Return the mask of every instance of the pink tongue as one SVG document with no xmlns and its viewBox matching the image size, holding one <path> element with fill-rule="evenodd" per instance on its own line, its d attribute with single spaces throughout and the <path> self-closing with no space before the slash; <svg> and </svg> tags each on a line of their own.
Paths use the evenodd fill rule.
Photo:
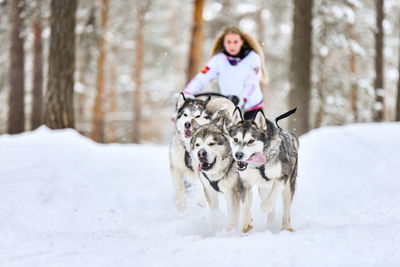
<svg viewBox="0 0 400 267">
<path fill-rule="evenodd" d="M 192 137 L 192 132 L 189 130 L 185 130 L 184 133 L 186 138 L 188 138 Z"/>
<path fill-rule="evenodd" d="M 258 152 L 256 153 L 251 156 L 245 161 L 246 163 L 259 164 L 264 164 L 266 161 L 266 157 L 260 152 Z"/>
</svg>

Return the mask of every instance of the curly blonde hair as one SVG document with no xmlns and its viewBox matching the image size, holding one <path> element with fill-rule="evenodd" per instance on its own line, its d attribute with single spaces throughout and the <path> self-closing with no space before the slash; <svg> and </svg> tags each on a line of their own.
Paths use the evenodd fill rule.
<svg viewBox="0 0 400 267">
<path fill-rule="evenodd" d="M 230 26 L 230 27 L 225 28 L 220 35 L 219 35 L 214 43 L 213 48 L 211 53 L 211 57 L 219 53 L 221 53 L 225 51 L 224 43 L 224 39 L 226 35 L 230 34 L 234 34 L 239 35 L 242 40 L 244 40 L 243 48 L 248 48 L 254 50 L 260 57 L 261 61 L 262 77 L 263 81 L 267 81 L 268 80 L 264 62 L 264 55 L 261 47 L 257 41 L 254 38 L 247 34 L 243 32 L 238 28 L 234 26 Z"/>
</svg>

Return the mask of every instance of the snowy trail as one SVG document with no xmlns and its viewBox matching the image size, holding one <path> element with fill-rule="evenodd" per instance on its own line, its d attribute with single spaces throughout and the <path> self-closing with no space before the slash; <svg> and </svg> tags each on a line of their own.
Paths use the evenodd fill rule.
<svg viewBox="0 0 400 267">
<path fill-rule="evenodd" d="M 200 208 L 190 198 L 187 211 L 181 215 L 174 208 L 172 186 L 169 174 L 168 147 L 155 145 L 99 145 L 71 130 L 51 131 L 45 128 L 15 136 L 0 135 L 0 266 L 237 266 L 398 266 L 400 262 L 400 193 L 400 137 L 400 123 L 356 125 L 326 128 L 314 131 L 301 138 L 298 184 L 292 208 L 292 224 L 296 232 L 279 232 L 280 221 L 269 228 L 266 223 L 266 216 L 258 209 L 259 201 L 256 193 L 253 208 L 254 229 L 248 235 L 237 232 L 227 233 L 223 230 L 226 218 L 223 212 L 211 214 L 207 208 Z M 280 220 L 280 202 L 276 218 Z"/>
</svg>

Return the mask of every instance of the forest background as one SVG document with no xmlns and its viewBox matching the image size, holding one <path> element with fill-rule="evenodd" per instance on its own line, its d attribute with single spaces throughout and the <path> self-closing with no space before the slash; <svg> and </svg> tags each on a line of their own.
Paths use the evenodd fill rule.
<svg viewBox="0 0 400 267">
<path fill-rule="evenodd" d="M 265 62 L 269 79 L 262 85 L 264 96 L 264 109 L 268 118 L 272 119 L 296 106 L 298 110 L 297 115 L 281 124 L 300 135 L 320 126 L 369 122 L 400 121 L 400 0 L 266 0 L 262 1 L 212 0 L 165 1 L 161 0 L 133 1 L 103 0 L 0 0 L 0 133 L 17 133 L 32 130 L 44 124 L 54 129 L 71 127 L 98 142 L 145 143 L 169 143 L 175 125 L 171 122 L 178 94 L 208 60 L 214 40 L 224 27 L 234 25 L 256 38 L 262 46 L 265 54 Z M 206 91 L 218 91 L 214 82 Z"/>
</svg>

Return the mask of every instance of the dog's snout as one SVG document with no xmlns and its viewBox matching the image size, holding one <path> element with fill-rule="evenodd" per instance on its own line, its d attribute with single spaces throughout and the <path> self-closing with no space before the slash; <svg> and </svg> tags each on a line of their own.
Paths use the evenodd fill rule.
<svg viewBox="0 0 400 267">
<path fill-rule="evenodd" d="M 205 149 L 202 149 L 198 151 L 198 157 L 200 162 L 203 162 L 205 159 L 206 161 L 207 153 Z"/>
<path fill-rule="evenodd" d="M 242 160 L 244 156 L 244 153 L 242 152 L 237 152 L 236 151 L 235 156 L 237 160 Z"/>
<path fill-rule="evenodd" d="M 185 122 L 184 127 L 185 125 L 185 128 L 189 129 L 191 127 L 191 123 L 188 121 L 189 122 Z"/>
</svg>

